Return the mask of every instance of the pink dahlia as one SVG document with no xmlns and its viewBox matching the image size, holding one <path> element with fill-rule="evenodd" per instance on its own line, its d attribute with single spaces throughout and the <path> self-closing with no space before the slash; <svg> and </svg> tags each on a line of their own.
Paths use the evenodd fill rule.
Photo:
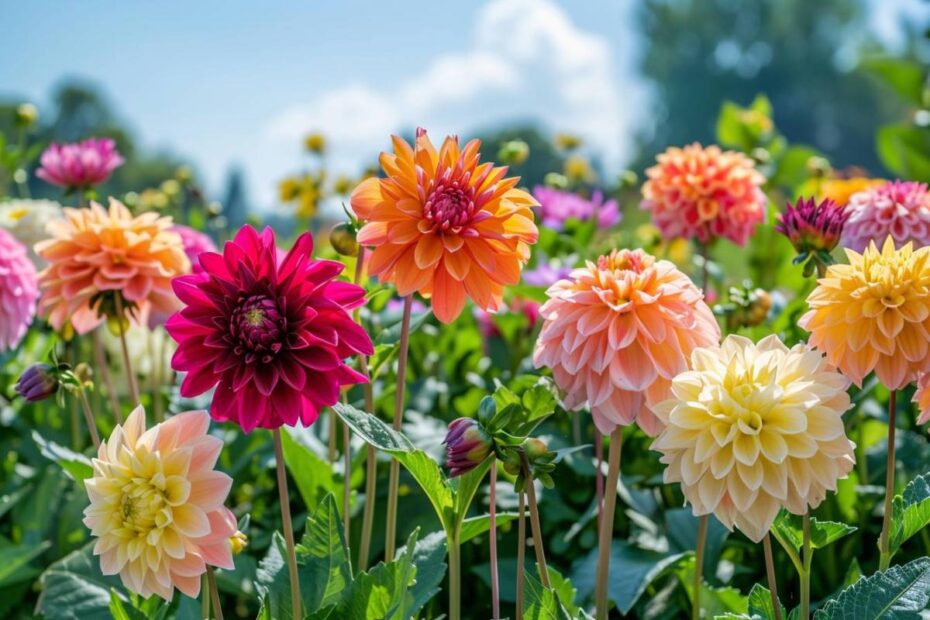
<svg viewBox="0 0 930 620">
<path fill-rule="evenodd" d="M 35 175 L 50 183 L 70 189 L 82 189 L 103 183 L 108 179 L 113 170 L 123 164 L 124 160 L 116 149 L 114 140 L 107 138 L 91 138 L 81 142 L 65 144 L 52 144 L 41 154 L 40 166 Z"/>
<path fill-rule="evenodd" d="M 755 228 L 764 218 L 766 199 L 761 187 L 765 180 L 751 159 L 742 153 L 722 150 L 714 145 L 705 148 L 695 143 L 682 148 L 672 147 L 657 157 L 657 164 L 646 171 L 648 179 L 642 187 L 643 199 L 640 207 L 651 212 L 653 221 L 666 239 L 679 238 L 695 238 L 704 243 L 723 236 L 740 245 L 744 245 Z"/>
<path fill-rule="evenodd" d="M 900 181 L 892 181 L 854 194 L 846 208 L 849 215 L 843 234 L 843 244 L 859 253 L 863 252 L 873 239 L 877 245 L 882 244 L 887 236 L 892 236 L 898 249 L 911 240 L 918 247 L 930 245 L 930 194 L 927 184 L 923 183 Z"/>
<path fill-rule="evenodd" d="M 603 193 L 599 190 L 594 192 L 589 200 L 575 193 L 545 186 L 536 186 L 533 190 L 533 196 L 539 201 L 540 205 L 537 209 L 542 225 L 557 230 L 562 230 L 569 219 L 584 221 L 596 219 L 600 228 L 609 228 L 619 223 L 622 217 L 616 200 L 605 200 Z"/>
<path fill-rule="evenodd" d="M 350 356 L 373 353 L 373 345 L 364 330 L 350 318 L 350 311 L 364 303 L 364 288 L 334 279 L 345 267 L 339 262 L 312 259 L 313 239 L 308 232 L 299 237 L 290 251 L 279 257 L 273 230 L 267 227 L 260 235 L 252 226 L 244 226 L 221 253 L 205 252 L 199 256 L 203 272 L 176 278 L 173 282 L 175 292 L 186 307 L 169 319 L 165 326 L 179 346 L 171 361 L 175 370 L 188 372 L 180 388 L 183 397 L 194 397 L 216 386 L 211 408 L 213 419 L 236 422 L 247 432 L 257 427 L 273 429 L 282 425 L 313 424 L 322 408 L 337 403 L 341 386 L 366 382 L 367 378 L 343 363 Z"/>
<path fill-rule="evenodd" d="M 26 248 L 5 230 L 0 229 L 0 351 L 15 348 L 24 336 L 35 315 L 38 291 L 36 270 L 28 255 Z"/>
<path fill-rule="evenodd" d="M 573 411 L 590 406 L 596 427 L 604 434 L 609 434 L 618 426 L 636 422 L 647 434 L 654 435 L 661 429 L 661 423 L 651 411 L 651 406 L 668 398 L 672 378 L 687 369 L 687 361 L 693 349 L 717 344 L 720 337 L 719 327 L 700 290 L 669 261 L 656 259 L 641 250 L 617 250 L 573 271 L 568 279 L 561 280 L 547 290 L 549 300 L 539 309 L 544 321 L 534 354 L 534 365 L 549 367 L 558 387 L 565 392 L 565 406 Z"/>
<path fill-rule="evenodd" d="M 203 271 L 199 261 L 199 255 L 204 252 L 216 252 L 217 248 L 213 241 L 209 236 L 202 232 L 185 225 L 173 225 L 172 230 L 180 235 L 184 251 L 191 263 L 191 269 L 193 273 L 199 273 Z"/>
</svg>

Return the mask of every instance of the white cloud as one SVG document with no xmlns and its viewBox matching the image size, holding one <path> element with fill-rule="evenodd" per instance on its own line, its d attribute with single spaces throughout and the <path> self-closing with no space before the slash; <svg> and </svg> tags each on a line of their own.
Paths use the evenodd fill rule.
<svg viewBox="0 0 930 620">
<path fill-rule="evenodd" d="M 466 48 L 450 51 L 436 58 L 419 73 L 400 77 L 392 88 L 379 91 L 357 82 L 324 92 L 315 100 L 287 108 L 271 120 L 264 131 L 269 147 L 292 148 L 303 134 L 318 129 L 326 134 L 332 149 L 331 166 L 351 173 L 368 163 L 390 133 L 420 125 L 426 127 L 435 137 L 448 133 L 463 133 L 505 121 L 532 119 L 552 130 L 572 131 L 582 136 L 608 167 L 620 166 L 628 155 L 632 139 L 631 125 L 640 91 L 633 88 L 621 93 L 611 47 L 606 38 L 579 28 L 564 10 L 550 0 L 492 0 L 478 10 Z"/>
</svg>

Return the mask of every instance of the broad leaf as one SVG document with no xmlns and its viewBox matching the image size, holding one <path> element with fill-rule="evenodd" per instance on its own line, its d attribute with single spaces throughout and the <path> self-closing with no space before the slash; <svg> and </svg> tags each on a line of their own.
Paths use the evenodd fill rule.
<svg viewBox="0 0 930 620">
<path fill-rule="evenodd" d="M 93 544 L 89 544 L 54 563 L 42 574 L 41 581 L 43 588 L 38 600 L 37 611 L 47 620 L 72 620 L 77 617 L 83 620 L 110 620 L 112 616 L 110 612 L 111 590 L 123 591 L 118 578 L 104 575 L 100 572 L 99 561 L 92 553 Z"/>
<path fill-rule="evenodd" d="M 49 460 L 58 464 L 68 476 L 79 482 L 93 475 L 93 467 L 88 457 L 45 439 L 34 430 L 32 436 L 42 455 Z"/>
<path fill-rule="evenodd" d="M 365 441 L 381 450 L 395 455 L 400 452 L 408 452 L 416 449 L 406 436 L 391 427 L 376 417 L 347 404 L 337 403 L 333 408 L 342 420 L 357 434 Z"/>
<path fill-rule="evenodd" d="M 554 590 L 544 587 L 534 574 L 527 572 L 525 576 L 525 596 L 523 608 L 523 620 L 573 620 L 572 616 L 561 603 L 558 595 Z"/>
<path fill-rule="evenodd" d="M 52 544 L 48 541 L 37 544 L 26 544 L 0 547 L 0 588 L 29 579 L 38 574 L 39 570 L 28 570 L 24 568 Z"/>
<path fill-rule="evenodd" d="M 399 343 L 402 329 L 402 318 L 389 327 L 381 331 L 375 339 L 375 345 L 393 345 Z M 432 310 L 427 311 L 414 315 L 412 315 L 409 328 L 409 333 L 413 335 L 432 315 Z"/>
<path fill-rule="evenodd" d="M 810 521 L 810 531 L 811 545 L 813 549 L 820 549 L 857 530 L 857 528 L 843 523 L 828 521 L 819 521 L 811 516 Z M 796 552 L 800 553 L 803 543 L 803 534 L 802 517 L 791 514 L 783 510 L 777 517 L 772 527 L 779 541 L 783 541 L 792 545 Z"/>
<path fill-rule="evenodd" d="M 441 584 L 445 576 L 447 567 L 445 561 L 447 550 L 445 533 L 440 531 L 431 533 L 423 539 L 417 541 L 412 557 L 412 561 L 416 568 L 416 581 L 410 589 L 413 598 L 406 612 L 411 616 L 417 613 L 430 600 L 439 593 Z M 398 555 L 406 555 L 406 548 L 400 549 Z"/>
<path fill-rule="evenodd" d="M 463 543 L 489 531 L 490 527 L 490 515 L 486 514 L 464 519 L 462 522 L 459 535 L 459 543 Z M 496 514 L 496 519 L 498 527 L 504 524 L 514 521 L 519 517 L 518 513 L 512 512 L 505 512 Z"/>
<path fill-rule="evenodd" d="M 297 487 L 307 509 L 311 511 L 321 504 L 321 500 L 329 493 L 341 497 L 343 492 L 343 485 L 334 473 L 329 463 L 322 459 L 310 449 L 291 436 L 290 432 L 283 432 L 282 437 L 282 443 L 284 458 L 287 468 Z"/>
<path fill-rule="evenodd" d="M 814 620 L 844 620 L 852 617 L 858 620 L 918 620 L 930 600 L 930 558 L 923 557 L 904 565 L 893 566 L 886 571 L 877 573 L 862 579 L 844 590 L 815 613 Z"/>
<path fill-rule="evenodd" d="M 769 589 L 759 584 L 755 584 L 750 592 L 748 602 L 750 616 L 758 617 L 764 620 L 776 620 L 775 608 L 771 597 L 771 593 Z M 779 603 L 781 610 L 780 618 L 787 618 L 788 616 L 784 606 Z"/>
<path fill-rule="evenodd" d="M 892 511 L 892 527 L 889 539 L 890 549 L 893 556 L 906 541 L 930 523 L 930 473 L 914 478 L 905 488 L 903 494 L 894 497 Z"/>
<path fill-rule="evenodd" d="M 371 620 L 406 620 L 413 615 L 414 596 L 411 590 L 417 571 L 413 558 L 418 532 L 413 531 L 403 551 L 390 564 L 379 563 L 369 571 L 358 575 L 349 592 L 344 596 L 342 604 L 331 617 Z"/>
</svg>

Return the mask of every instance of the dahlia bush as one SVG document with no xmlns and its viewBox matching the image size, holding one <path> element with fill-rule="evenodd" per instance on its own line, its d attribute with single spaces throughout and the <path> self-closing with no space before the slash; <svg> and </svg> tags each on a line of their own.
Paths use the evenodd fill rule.
<svg viewBox="0 0 930 620">
<path fill-rule="evenodd" d="M 316 130 L 294 139 L 304 159 L 281 176 L 279 209 L 247 210 L 237 190 L 218 203 L 191 164 L 171 170 L 164 159 L 149 160 L 119 132 L 121 155 L 111 139 L 65 131 L 31 106 L 9 107 L 15 134 L 0 136 L 0 617 L 16 620 L 250 618 L 259 620 L 485 618 L 802 620 L 916 618 L 930 610 L 930 445 L 923 425 L 930 422 L 930 243 L 924 140 L 901 138 L 901 123 L 879 134 L 887 170 L 844 169 L 778 131 L 769 101 L 761 96 L 747 106 L 723 105 L 715 143 L 672 145 L 663 152 L 638 152 L 644 170 L 619 170 L 584 126 L 578 134 L 511 130 L 477 139 L 417 131 L 365 144 L 369 165 L 347 170 L 340 137 Z M 919 134 L 924 101 L 904 105 Z M 515 33 L 528 51 L 539 42 Z"/>
</svg>

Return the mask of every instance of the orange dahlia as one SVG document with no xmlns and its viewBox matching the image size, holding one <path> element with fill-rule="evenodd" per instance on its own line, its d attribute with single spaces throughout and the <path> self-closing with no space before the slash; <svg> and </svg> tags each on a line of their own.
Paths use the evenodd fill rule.
<svg viewBox="0 0 930 620">
<path fill-rule="evenodd" d="M 108 210 L 93 201 L 89 208 L 64 208 L 64 219 L 50 222 L 47 229 L 52 238 L 36 244 L 35 251 L 48 265 L 38 276 L 42 293 L 39 310 L 57 330 L 69 320 L 78 333 L 87 333 L 100 324 L 106 316 L 114 316 L 116 302 L 120 303 L 141 323 L 153 312 L 162 315 L 168 315 L 180 309 L 181 305 L 171 288 L 172 277 L 190 272 L 190 265 L 180 235 L 172 230 L 172 219 L 153 213 L 145 213 L 134 217 L 122 202 L 111 198 Z"/>
<path fill-rule="evenodd" d="M 799 325 L 810 332 L 810 343 L 825 353 L 829 361 L 860 387 L 864 377 L 873 370 L 887 388 L 895 391 L 916 380 L 919 374 L 930 370 L 930 345 L 930 246 L 913 250 L 910 243 L 896 251 L 894 239 L 888 236 L 880 252 L 872 241 L 862 255 L 847 248 L 848 265 L 832 265 L 807 299 L 810 309 L 799 321 Z"/>
<path fill-rule="evenodd" d="M 528 192 L 516 188 L 519 177 L 504 178 L 508 168 L 479 162 L 480 141 L 472 140 L 461 149 L 457 137 L 446 137 L 438 152 L 423 129 L 419 129 L 413 146 L 397 136 L 392 137 L 394 154 L 382 153 L 380 160 L 386 178 L 367 178 L 352 192 L 351 205 L 356 215 L 367 224 L 358 233 L 358 243 L 373 247 L 369 265 L 370 273 L 385 282 L 393 282 L 402 297 L 417 292 L 432 299 L 433 312 L 443 323 L 450 323 L 460 315 L 467 295 L 483 310 L 496 311 L 501 305 L 504 286 L 518 284 L 522 267 L 529 258 L 529 246 L 537 241 L 538 234 L 531 208 L 539 205 Z"/>
<path fill-rule="evenodd" d="M 657 157 L 657 164 L 646 171 L 648 179 L 642 187 L 643 201 L 640 207 L 651 212 L 653 221 L 666 239 L 680 238 L 696 238 L 704 244 L 718 237 L 725 237 L 740 245 L 744 245 L 755 228 L 764 218 L 766 199 L 761 187 L 765 180 L 755 167 L 753 160 L 741 153 L 733 151 L 723 151 L 716 145 L 705 147 L 696 143 L 682 148 L 672 147 Z"/>
</svg>

